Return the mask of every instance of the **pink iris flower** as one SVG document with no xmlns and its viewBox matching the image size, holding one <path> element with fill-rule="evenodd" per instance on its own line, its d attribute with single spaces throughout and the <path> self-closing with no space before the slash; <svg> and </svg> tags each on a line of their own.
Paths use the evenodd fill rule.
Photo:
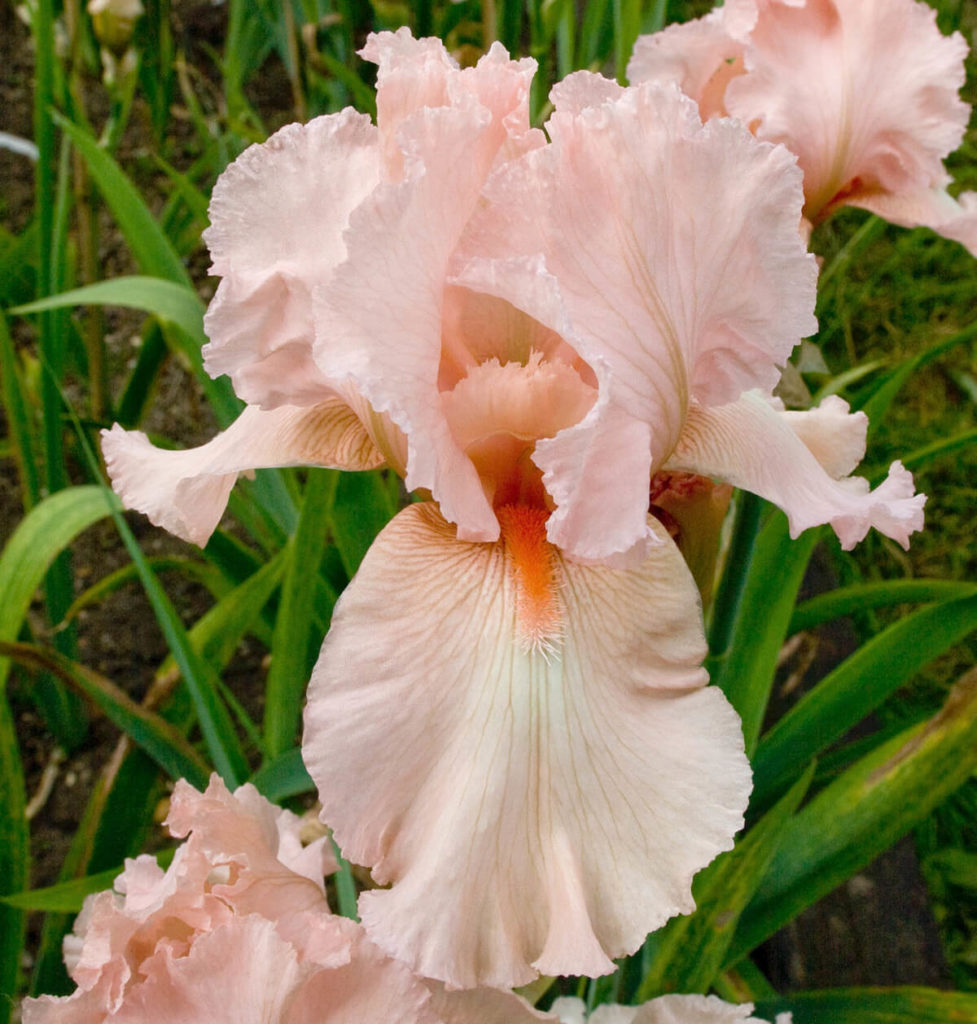
<svg viewBox="0 0 977 1024">
<path fill-rule="evenodd" d="M 733 841 L 751 789 L 738 718 L 701 667 L 706 650 L 696 583 L 664 525 L 649 513 L 649 485 L 659 473 L 702 475 L 753 490 L 786 509 L 794 532 L 829 521 L 848 548 L 874 526 L 902 543 L 922 524 L 922 499 L 898 462 L 876 490 L 850 473 L 864 453 L 866 420 L 835 398 L 806 413 L 787 413 L 770 394 L 797 340 L 812 332 L 816 268 L 797 231 L 802 179 L 792 156 L 726 119 L 702 125 L 694 104 L 672 85 L 623 89 L 595 75 L 574 75 L 554 91 L 548 141 L 527 122 L 531 61 L 512 62 L 497 45 L 474 68 L 458 69 L 437 40 L 414 40 L 403 30 L 371 37 L 363 54 L 378 63 L 378 126 L 349 111 L 285 129 L 232 164 L 216 187 L 208 240 L 222 282 L 208 316 L 208 368 L 228 373 L 249 407 L 228 431 L 194 452 L 156 452 L 143 436 L 114 429 L 103 440 L 107 464 L 123 501 L 198 544 L 214 529 L 237 473 L 263 465 L 391 466 L 426 500 L 401 511 L 376 540 L 338 605 L 310 686 L 302 747 L 328 822 L 347 858 L 370 867 L 381 888 L 361 895 L 360 915 L 372 941 L 422 974 L 457 988 L 522 985 L 540 974 L 604 974 L 672 915 L 692 910 L 692 876 Z"/>
<path fill-rule="evenodd" d="M 959 32 L 945 38 L 938 29 L 935 10 L 918 0 L 729 0 L 721 7 L 702 18 L 638 39 L 628 71 L 632 82 L 675 82 L 698 103 L 703 118 L 729 114 L 749 125 L 760 139 L 784 144 L 796 156 L 804 173 L 805 219 L 815 226 L 845 204 L 860 207 L 902 226 L 926 226 L 977 253 L 977 193 L 969 192 L 954 200 L 946 190 L 950 180 L 942 160 L 960 145 L 970 110 L 957 94 L 964 83 L 967 46 Z"/>
<path fill-rule="evenodd" d="M 322 878 L 338 868 L 324 829 L 315 826 L 307 838 L 307 822 L 270 803 L 248 784 L 231 794 L 215 775 L 203 794 L 181 780 L 175 787 L 166 823 L 172 836 L 187 837 L 165 871 L 148 855 L 127 862 L 113 889 L 89 896 L 65 945 L 65 961 L 77 988 L 70 996 L 27 999 L 23 1005 L 24 1024 L 147 1024 L 181 1024 L 202 1020 L 213 1024 L 355 1024 L 396 1020 L 412 1024 L 529 1024 L 545 1018 L 515 996 L 493 990 L 456 994 L 418 977 L 373 946 L 359 924 L 329 912 Z"/>
</svg>

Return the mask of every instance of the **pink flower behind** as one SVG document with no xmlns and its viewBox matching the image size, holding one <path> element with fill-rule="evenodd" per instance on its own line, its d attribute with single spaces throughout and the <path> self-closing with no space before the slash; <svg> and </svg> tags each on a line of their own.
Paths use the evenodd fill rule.
<svg viewBox="0 0 977 1024">
<path fill-rule="evenodd" d="M 303 846 L 300 818 L 269 803 L 249 784 L 231 794 L 215 776 L 203 795 L 182 781 L 176 786 L 167 823 L 174 836 L 189 836 L 165 873 L 151 856 L 129 861 L 111 891 L 89 897 L 66 944 L 66 963 L 78 987 L 72 996 L 29 999 L 23 1005 L 24 1024 L 182 1024 L 197 1020 L 215 1024 L 367 1024 L 374 1021 L 402 1021 L 406 1024 L 482 1024 L 490 1012 L 513 1024 L 541 1019 L 525 1003 L 510 994 L 473 992 L 461 999 L 423 981 L 373 946 L 358 923 L 331 915 L 323 891 L 323 875 L 337 868 L 325 835 Z"/>
<path fill-rule="evenodd" d="M 941 161 L 961 143 L 969 111 L 958 95 L 964 80 L 965 42 L 960 34 L 941 36 L 933 9 L 917 0 L 733 0 L 704 18 L 639 39 L 628 71 L 632 81 L 675 81 L 698 102 L 704 117 L 727 113 L 750 125 L 760 139 L 785 144 L 797 157 L 804 174 L 805 218 L 815 225 L 845 204 L 862 207 L 900 225 L 929 227 L 977 252 L 977 193 L 968 193 L 954 201 L 945 190 L 950 181 Z"/>
</svg>

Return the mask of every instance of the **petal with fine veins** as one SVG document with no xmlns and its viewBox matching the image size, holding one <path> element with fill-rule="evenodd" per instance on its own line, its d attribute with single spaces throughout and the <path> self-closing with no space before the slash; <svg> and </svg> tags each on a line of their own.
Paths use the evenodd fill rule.
<svg viewBox="0 0 977 1024">
<path fill-rule="evenodd" d="M 538 546 L 461 542 L 431 504 L 403 510 L 377 539 L 338 605 L 310 686 L 303 749 L 323 802 L 322 815 L 350 860 L 372 866 L 376 881 L 394 886 L 362 895 L 360 912 L 372 940 L 419 972 L 457 987 L 524 984 L 540 973 L 600 975 L 672 915 L 691 910 L 690 878 L 730 843 L 741 821 L 751 781 L 737 718 L 719 690 L 704 687 L 702 620 L 695 586 L 674 546 L 664 536 L 641 567 L 626 572 L 565 562 L 554 547 L 548 569 L 538 559 Z M 562 624 L 549 645 L 526 643 L 523 623 L 529 580 L 546 581 Z"/>
<path fill-rule="evenodd" d="M 795 432 L 789 414 L 778 410 L 761 394 L 749 391 L 739 400 L 716 408 L 692 407 L 682 436 L 666 467 L 718 478 L 768 499 L 787 513 L 792 537 L 815 525 L 830 523 L 846 551 L 863 538 L 872 526 L 907 548 L 910 534 L 922 528 L 925 495 L 914 495 L 912 475 L 898 462 L 892 463 L 888 478 L 872 491 L 862 477 L 834 477 L 840 463 L 831 457 L 826 468 L 817 457 L 822 449 L 803 433 L 818 425 L 814 418 L 802 422 L 801 431 Z M 848 416 L 852 437 L 861 445 L 866 424 L 859 413 Z M 837 408 L 824 421 L 832 436 L 838 438 Z"/>
<path fill-rule="evenodd" d="M 145 513 L 155 525 L 202 547 L 218 525 L 237 475 L 259 468 L 313 465 L 360 471 L 378 467 L 384 461 L 360 421 L 342 398 L 334 398 L 311 407 L 280 406 L 267 412 L 249 405 L 229 428 L 200 448 L 172 451 L 156 449 L 142 432 L 125 430 L 117 424 L 102 433 L 102 448 L 111 482 L 126 507 Z"/>
<path fill-rule="evenodd" d="M 732 80 L 725 96 L 729 113 L 756 127 L 758 138 L 785 144 L 797 157 L 804 173 L 805 215 L 814 222 L 838 206 L 881 191 L 893 194 L 946 185 L 949 179 L 941 160 L 960 144 L 969 111 L 957 93 L 964 81 L 963 61 L 968 48 L 960 33 L 944 37 L 937 28 L 935 10 L 916 0 L 812 0 L 788 5 L 780 0 L 766 0 L 750 38 L 746 58 L 747 74 Z"/>
</svg>

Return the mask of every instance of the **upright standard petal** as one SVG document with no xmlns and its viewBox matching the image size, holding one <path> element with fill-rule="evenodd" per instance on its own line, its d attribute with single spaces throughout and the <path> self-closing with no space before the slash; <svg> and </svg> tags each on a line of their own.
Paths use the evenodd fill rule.
<svg viewBox="0 0 977 1024">
<path fill-rule="evenodd" d="M 737 718 L 720 691 L 706 687 L 698 594 L 676 548 L 664 539 L 640 567 L 626 572 L 569 563 L 545 539 L 545 514 L 529 509 L 502 509 L 503 539 L 493 544 L 463 543 L 431 504 L 403 510 L 378 538 L 338 605 L 310 686 L 302 750 L 322 796 L 323 815 L 349 859 L 371 866 L 376 880 L 393 888 L 362 894 L 359 908 L 369 935 L 382 949 L 452 987 L 528 983 L 537 973 L 602 974 L 615 969 L 611 958 L 631 952 L 671 915 L 691 910 L 690 878 L 730 843 L 741 822 L 751 782 Z"/>
<path fill-rule="evenodd" d="M 353 215 L 347 239 L 348 258 L 317 296 L 317 362 L 330 380 L 350 380 L 378 412 L 386 414 L 407 435 L 407 488 L 427 490 L 440 502 L 444 514 L 470 539 L 494 540 L 499 527 L 475 469 L 454 438 L 442 408 L 439 386 L 450 266 L 466 226 L 482 199 L 482 188 L 493 165 L 543 142 L 542 134 L 528 128 L 528 87 L 533 63 L 511 61 L 496 47 L 472 69 L 456 69 L 436 54 L 438 45 L 400 34 L 373 38 L 365 52 L 381 64 L 381 132 L 387 132 L 385 109 L 397 110 L 396 142 L 403 158 L 403 174 L 380 185 Z M 420 50 L 424 56 L 422 67 L 400 66 L 409 53 Z"/>
<path fill-rule="evenodd" d="M 376 131 L 367 116 L 349 110 L 282 128 L 262 144 L 251 146 L 226 169 L 216 183 L 210 205 L 211 224 L 204 236 L 213 258 L 212 273 L 223 278 L 204 320 L 210 343 L 204 348 L 205 366 L 212 375 L 229 374 L 240 398 L 267 408 L 283 404 L 316 404 L 329 384 L 311 359 L 314 328 L 312 292 L 345 257 L 344 233 L 351 212 L 378 183 L 379 157 Z"/>
<path fill-rule="evenodd" d="M 550 524 L 550 539 L 577 557 L 600 558 L 621 553 L 641 539 L 608 522 L 609 495 L 561 478 L 598 451 L 603 415 L 615 420 L 614 434 L 624 435 L 622 416 L 646 425 L 650 437 L 632 429 L 628 441 L 636 447 L 623 456 L 645 483 L 678 441 L 691 400 L 710 405 L 733 401 L 747 387 L 773 388 L 783 363 L 799 339 L 817 329 L 813 314 L 816 268 L 797 231 L 802 201 L 800 174 L 786 149 L 757 144 L 745 128 L 725 119 L 701 125 L 694 104 L 675 88 L 649 85 L 627 90 L 611 89 L 584 75 L 576 84 L 554 91 L 558 109 L 549 123 L 552 145 L 496 172 L 487 189 L 491 202 L 471 232 L 495 256 L 541 253 L 547 270 L 556 281 L 574 333 L 569 343 L 589 365 L 607 367 L 606 401 L 589 421 L 538 447 L 535 458 L 558 505 Z M 547 323 L 544 312 L 523 304 L 525 311 Z M 609 546 L 602 551 L 594 539 L 602 535 Z"/>
<path fill-rule="evenodd" d="M 752 392 L 727 405 L 712 408 L 692 407 L 682 437 L 669 459 L 668 468 L 716 477 L 768 499 L 788 513 L 792 537 L 811 526 L 830 523 L 847 551 L 863 538 L 872 526 L 908 549 L 910 534 L 922 528 L 925 495 L 914 495 L 912 475 L 898 462 L 892 463 L 888 478 L 872 491 L 864 478 L 847 476 L 837 470 L 851 467 L 852 452 L 864 444 L 865 423 L 863 414 L 848 415 L 848 438 L 837 399 L 821 419 L 827 434 L 817 438 L 818 409 L 805 414 L 782 412 L 760 393 Z M 824 444 L 825 436 L 837 442 L 833 445 Z"/>
<path fill-rule="evenodd" d="M 143 432 L 125 430 L 118 424 L 102 432 L 102 450 L 113 487 L 127 507 L 146 513 L 152 522 L 187 541 L 203 546 L 217 526 L 238 475 L 255 469 L 299 465 L 314 465 L 351 470 L 375 469 L 385 461 L 362 423 L 344 399 L 334 397 L 313 406 L 280 406 L 267 412 L 249 405 L 229 428 L 198 449 L 164 450 L 154 447 Z"/>
</svg>

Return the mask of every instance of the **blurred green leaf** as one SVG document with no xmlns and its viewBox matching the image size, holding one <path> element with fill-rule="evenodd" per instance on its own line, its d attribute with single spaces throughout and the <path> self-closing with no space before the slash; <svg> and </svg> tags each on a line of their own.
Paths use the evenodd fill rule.
<svg viewBox="0 0 977 1024">
<path fill-rule="evenodd" d="M 381 470 L 366 472 L 342 473 L 339 478 L 329 517 L 335 543 L 348 576 L 352 578 L 362 559 L 376 536 L 396 512 L 396 508 L 385 485 Z"/>
<path fill-rule="evenodd" d="M 185 267 L 138 191 L 112 157 L 102 148 L 91 134 L 55 112 L 54 119 L 71 140 L 84 159 L 91 175 L 115 219 L 140 267 L 144 273 L 192 288 L 192 283 Z"/>
<path fill-rule="evenodd" d="M 209 767 L 180 732 L 162 718 L 138 705 L 111 681 L 83 665 L 68 659 L 53 650 L 46 650 L 35 645 L 0 642 L 0 654 L 28 668 L 50 672 L 88 696 L 120 730 L 124 732 L 175 780 L 183 777 L 199 788 L 205 787 L 210 775 Z"/>
<path fill-rule="evenodd" d="M 325 547 L 326 528 L 342 474 L 333 471 L 313 469 L 309 471 L 297 529 L 288 543 L 288 563 L 282 587 L 282 597 L 275 626 L 271 663 L 266 690 L 264 734 L 266 748 L 273 757 L 294 746 L 310 669 L 310 647 L 317 608 L 317 586 L 322 583 L 320 568 Z M 327 608 L 318 607 L 319 612 L 331 615 L 331 602 Z"/>
<path fill-rule="evenodd" d="M 25 811 L 26 803 L 22 762 L 13 718 L 4 688 L 0 685 L 0 894 L 16 892 L 26 887 L 30 880 L 30 852 L 28 826 Z M 22 910 L 0 902 L 0 1020 L 7 1020 L 8 1008 L 13 1006 L 16 995 L 26 921 Z"/>
<path fill-rule="evenodd" d="M 16 308 L 10 312 L 25 315 L 80 305 L 108 305 L 139 309 L 176 328 L 169 335 L 184 361 L 202 386 L 220 421 L 225 426 L 235 418 L 241 406 L 229 389 L 226 380 L 213 380 L 204 369 L 201 351 L 208 340 L 203 327 L 204 305 L 189 283 L 180 283 L 158 277 L 140 276 L 123 276 L 52 295 Z"/>
<path fill-rule="evenodd" d="M 977 600 L 975 596 L 928 606 L 901 619 L 870 640 L 826 676 L 793 707 L 761 740 L 753 760 L 755 779 L 754 802 L 760 807 L 789 782 L 801 766 L 860 721 L 923 667 L 977 628 Z"/>
<path fill-rule="evenodd" d="M 301 749 L 295 747 L 266 761 L 250 780 L 269 800 L 278 803 L 292 797 L 315 791 L 315 784 L 309 775 L 302 758 Z"/>
<path fill-rule="evenodd" d="M 876 581 L 856 584 L 824 593 L 799 604 L 795 608 L 788 630 L 790 634 L 812 629 L 826 622 L 858 612 L 905 603 L 941 601 L 970 596 L 977 593 L 977 584 L 951 580 L 918 578 L 913 579 Z"/>
<path fill-rule="evenodd" d="M 18 636 L 30 603 L 53 559 L 72 542 L 78 534 L 119 507 L 114 495 L 95 485 L 85 485 L 60 491 L 44 499 L 30 511 L 20 523 L 0 554 L 0 640 L 13 641 Z M 5 682 L 9 668 L 6 659 L 0 658 L 0 689 Z"/>
<path fill-rule="evenodd" d="M 811 529 L 795 540 L 790 539 L 786 516 L 775 509 L 766 520 L 756 539 L 751 558 L 741 570 L 746 574 L 731 620 L 726 650 L 710 654 L 707 665 L 712 681 L 721 687 L 742 720 L 747 753 L 751 754 L 756 745 L 774 679 L 779 653 L 787 633 L 794 605 L 809 559 L 820 534 L 820 529 Z"/>
<path fill-rule="evenodd" d="M 932 720 L 903 732 L 862 759 L 822 791 L 786 824 L 782 840 L 755 899 L 743 914 L 726 961 L 731 966 L 811 904 L 850 877 L 927 816 L 977 769 L 977 668 L 968 673 L 955 685 L 943 709 Z"/>
<path fill-rule="evenodd" d="M 786 996 L 757 1001 L 755 1013 L 761 1018 L 773 1020 L 776 1013 L 793 1012 L 793 1024 L 977 1024 L 977 994 L 945 991 L 921 987 L 899 987 L 895 988 L 856 988 L 797 993 Z"/>
</svg>

